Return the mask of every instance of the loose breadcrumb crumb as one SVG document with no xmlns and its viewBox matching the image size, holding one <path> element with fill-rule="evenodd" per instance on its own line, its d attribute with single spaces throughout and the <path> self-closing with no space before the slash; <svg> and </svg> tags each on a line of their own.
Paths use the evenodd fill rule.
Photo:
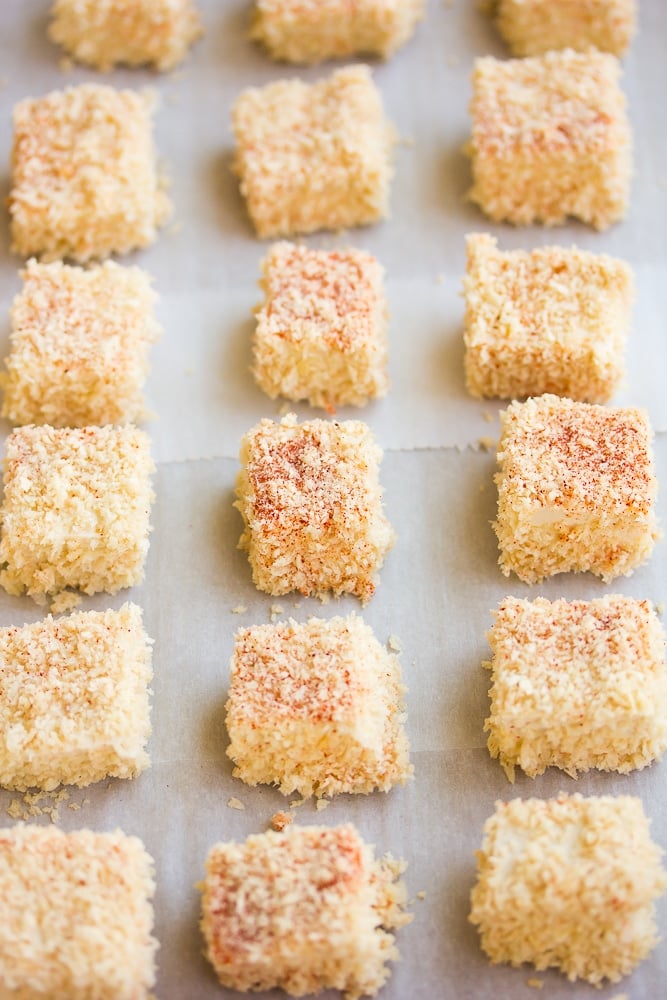
<svg viewBox="0 0 667 1000">
<path fill-rule="evenodd" d="M 232 614 L 243 614 L 247 612 L 247 606 L 243 605 L 236 605 L 232 610 Z"/>
<path fill-rule="evenodd" d="M 245 805 L 239 799 L 235 797 L 231 797 L 227 802 L 227 806 L 232 809 L 239 810 L 245 810 Z"/>
<path fill-rule="evenodd" d="M 279 832 L 283 830 L 292 823 L 293 823 L 294 819 L 293 815 L 288 814 L 283 811 L 279 811 L 274 814 L 271 819 L 271 825 L 273 829 Z"/>
</svg>

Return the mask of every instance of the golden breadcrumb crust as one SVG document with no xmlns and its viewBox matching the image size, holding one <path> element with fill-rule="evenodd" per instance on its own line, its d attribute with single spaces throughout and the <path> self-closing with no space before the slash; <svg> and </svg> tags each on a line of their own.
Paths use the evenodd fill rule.
<svg viewBox="0 0 667 1000">
<path fill-rule="evenodd" d="M 4 997 L 29 998 L 43 997 L 84 1000 L 148 1000 L 155 978 L 155 952 L 158 945 L 151 932 L 153 927 L 153 863 L 139 839 L 119 832 L 95 833 L 85 829 L 66 834 L 55 826 L 19 825 L 0 831 L 0 989 Z"/>
<path fill-rule="evenodd" d="M 301 625 L 291 619 L 272 625 L 255 626 L 237 631 L 230 671 L 231 682 L 225 715 L 230 742 L 227 753 L 236 764 L 234 775 L 249 784 L 276 784 L 285 795 L 297 792 L 304 797 L 344 793 L 369 793 L 376 789 L 387 791 L 396 784 L 405 784 L 412 774 L 404 725 L 403 686 L 399 658 L 386 650 L 359 617 L 353 615 L 325 620 L 313 618 Z"/>
<path fill-rule="evenodd" d="M 327 59 L 347 57 L 359 54 L 372 54 L 386 59 L 411 37 L 419 20 L 424 16 L 425 0 L 359 0 L 353 4 L 346 0 L 255 0 L 250 37 L 263 44 L 272 58 L 295 63 L 313 64 Z"/>
<path fill-rule="evenodd" d="M 135 422 L 148 416 L 142 391 L 148 370 L 149 348 L 162 332 L 154 316 L 155 297 L 148 274 L 135 267 L 122 267 L 108 260 L 102 266 L 86 269 L 55 263 L 41 264 L 31 259 L 21 274 L 24 284 L 11 309 L 11 350 L 6 362 L 7 372 L 0 374 L 0 384 L 5 391 L 1 414 L 15 424 L 46 423 L 56 427 Z"/>
<path fill-rule="evenodd" d="M 515 56 L 541 55 L 550 50 L 569 48 L 584 52 L 593 47 L 620 57 L 625 53 L 636 31 L 637 25 L 637 0 L 494 0 L 492 7 L 498 29 Z"/>
<path fill-rule="evenodd" d="M 492 220 L 524 225 L 536 222 L 552 225 L 564 223 L 571 215 L 602 230 L 623 218 L 627 210 L 631 170 L 631 134 L 626 112 L 626 100 L 619 86 L 620 64 L 614 56 L 592 50 L 581 54 L 568 49 L 530 58 L 499 61 L 492 57 L 477 58 L 472 75 L 473 95 L 471 104 L 472 134 L 468 149 L 472 161 L 473 185 L 468 195 Z"/>
<path fill-rule="evenodd" d="M 659 619 L 649 602 L 615 594 L 588 601 L 505 598 L 497 609 L 489 640 L 493 653 L 490 715 L 485 723 L 491 755 L 498 758 L 511 782 L 516 765 L 533 778 L 550 766 L 560 767 L 573 777 L 592 768 L 625 772 L 644 767 L 662 755 L 667 745 L 667 666 L 665 662 L 665 635 Z"/>
<path fill-rule="evenodd" d="M 514 401 L 502 415 L 502 432 L 498 453 L 500 468 L 495 480 L 498 486 L 498 514 L 494 525 L 500 548 L 499 564 L 505 576 L 513 572 L 526 583 L 535 583 L 558 572 L 592 572 L 608 582 L 620 575 L 628 575 L 649 557 L 659 534 L 654 510 L 657 490 L 652 449 L 652 431 L 645 411 L 633 408 L 614 408 L 578 402 L 548 394 L 519 403 Z"/>
<path fill-rule="evenodd" d="M 232 113 L 236 150 L 234 165 L 251 220 L 260 238 L 284 236 L 324 229 L 338 229 L 373 223 L 388 216 L 390 182 L 393 171 L 391 160 L 396 133 L 385 117 L 381 97 L 366 66 L 345 67 L 311 85 L 297 79 L 276 81 L 263 87 L 244 90 L 236 100 Z"/>
<path fill-rule="evenodd" d="M 365 603 L 374 595 L 378 572 L 396 537 L 383 512 L 379 467 L 382 454 L 366 424 L 359 421 L 334 422 L 317 419 L 299 424 L 292 413 L 278 423 L 264 419 L 246 434 L 241 445 L 241 469 L 237 481 L 235 506 L 241 511 L 245 527 L 238 546 L 247 551 L 255 584 L 259 589 L 276 596 L 296 590 L 304 594 L 352 593 Z"/>
<path fill-rule="evenodd" d="M 341 989 L 348 1000 L 357 1000 L 363 995 L 375 996 L 391 974 L 386 963 L 399 957 L 391 931 L 412 919 L 405 912 L 405 888 L 398 878 L 405 866 L 388 857 L 378 861 L 351 824 L 334 828 L 289 826 L 281 832 L 271 831 L 249 837 L 245 843 L 219 843 L 212 848 L 206 861 L 206 878 L 201 887 L 203 892 L 201 928 L 206 942 L 206 953 L 223 986 L 242 991 L 281 988 L 294 997 L 327 989 Z"/>
<path fill-rule="evenodd" d="M 152 92 L 138 92 L 94 84 L 82 84 L 35 99 L 28 98 L 15 105 L 13 117 L 12 182 L 9 199 L 13 251 L 21 255 L 53 259 L 67 257 L 82 262 L 144 247 L 155 241 L 158 230 L 172 210 L 158 173 L 152 130 L 152 119 L 156 98 Z"/>
<path fill-rule="evenodd" d="M 101 591 L 112 593 L 141 582 L 148 545 L 150 507 L 154 498 L 149 477 L 154 470 L 147 434 L 133 426 L 71 429 L 29 425 L 15 430 L 7 439 L 4 481 L 4 498 L 0 514 L 2 533 L 0 540 L 0 583 L 11 595 L 25 592 L 39 602 L 70 587 L 92 594 Z"/>
<path fill-rule="evenodd" d="M 624 796 L 584 797 L 560 795 L 556 800 L 522 799 L 496 803 L 496 812 L 486 821 L 482 849 L 477 853 L 478 879 L 472 892 L 470 921 L 478 927 L 482 947 L 493 963 L 506 962 L 516 967 L 527 961 L 540 970 L 557 967 L 572 981 L 583 979 L 598 986 L 606 979 L 616 982 L 631 972 L 657 943 L 653 901 L 667 889 L 667 874 L 661 864 L 662 850 L 650 839 L 649 824 L 640 799 Z"/>
<path fill-rule="evenodd" d="M 387 360 L 387 308 L 383 285 L 383 269 L 372 255 L 358 250 L 316 250 L 284 242 L 272 245 L 262 264 L 261 287 L 266 297 L 256 313 L 257 322 L 253 343 L 254 362 L 253 373 L 258 384 L 272 399 L 279 395 L 295 401 L 305 400 L 330 412 L 341 405 L 362 405 L 370 399 L 384 396 L 388 389 Z"/>
<path fill-rule="evenodd" d="M 50 616 L 34 624 L 0 629 L 0 786 L 23 791 L 32 786 L 49 791 L 61 784 L 87 785 L 107 777 L 132 778 L 150 765 L 145 746 L 150 734 L 149 685 L 151 677 L 151 642 L 143 629 L 141 609 L 128 603 L 118 610 L 80 612 L 57 620 Z"/>
<path fill-rule="evenodd" d="M 62 46 L 69 55 L 78 62 L 92 66 L 106 73 L 119 63 L 134 66 L 148 64 L 163 72 L 172 69 L 184 59 L 192 43 L 201 36 L 203 30 L 200 16 L 194 0 L 54 0 L 48 34 L 52 41 Z"/>
<path fill-rule="evenodd" d="M 624 353 L 634 293 L 633 272 L 629 265 L 618 259 L 573 248 L 544 247 L 528 252 L 521 250 L 500 252 L 495 238 L 484 233 L 467 236 L 467 267 L 464 286 L 466 308 L 464 337 L 466 386 L 471 394 L 478 397 L 523 398 L 548 392 L 574 399 L 599 403 L 609 401 L 624 376 Z"/>
</svg>

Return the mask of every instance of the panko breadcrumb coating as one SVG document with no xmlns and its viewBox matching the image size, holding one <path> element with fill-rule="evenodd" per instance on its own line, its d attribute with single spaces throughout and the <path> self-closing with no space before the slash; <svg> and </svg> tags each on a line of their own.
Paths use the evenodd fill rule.
<svg viewBox="0 0 667 1000">
<path fill-rule="evenodd" d="M 333 58 L 347 57 L 359 54 L 371 54 L 387 58 L 410 38 L 418 21 L 423 17 L 425 0 L 359 0 L 352 4 L 347 0 L 256 0 L 251 29 L 251 37 L 264 45 L 270 56 L 275 59 L 296 63 L 310 64 Z"/>
<path fill-rule="evenodd" d="M 482 947 L 493 963 L 506 962 L 516 967 L 527 961 L 540 970 L 557 967 L 572 981 L 582 979 L 599 986 L 605 979 L 616 982 L 630 973 L 657 943 L 654 902 L 667 889 L 667 874 L 661 864 L 662 850 L 650 839 L 649 824 L 640 799 L 626 796 L 584 797 L 560 795 L 556 800 L 530 799 L 496 803 L 496 812 L 485 822 L 483 847 L 478 853 L 478 880 L 472 892 L 470 921 L 478 927 Z"/>
<path fill-rule="evenodd" d="M 260 387 L 273 398 L 279 395 L 295 401 L 304 399 L 331 412 L 341 405 L 362 405 L 370 399 L 384 396 L 388 389 L 387 360 L 387 307 L 383 284 L 383 269 L 374 257 L 360 250 L 318 250 L 283 242 L 272 246 L 262 264 L 262 287 L 266 298 L 256 314 L 257 322 L 253 343 L 254 360 L 253 373 Z"/>
<path fill-rule="evenodd" d="M 122 267 L 108 260 L 102 266 L 85 269 L 56 262 L 43 265 L 31 259 L 21 274 L 24 286 L 11 307 L 11 351 L 6 361 L 7 372 L 0 375 L 4 396 L 1 414 L 15 424 L 46 423 L 56 427 L 135 422 L 148 416 L 141 390 L 147 376 L 149 347 L 162 333 L 154 315 L 155 297 L 148 274 L 135 267 Z"/>
<path fill-rule="evenodd" d="M 254 626 L 237 632 L 230 671 L 230 690 L 225 713 L 230 742 L 227 752 L 236 765 L 234 775 L 249 784 L 276 784 L 286 796 L 297 791 L 302 797 L 387 790 L 397 784 L 405 784 L 411 775 L 404 723 L 403 687 L 399 660 L 379 643 L 370 628 L 357 616 L 335 617 L 327 621 L 314 618 L 301 625 L 290 619 L 279 624 Z"/>
<path fill-rule="evenodd" d="M 515 56 L 539 55 L 551 50 L 569 48 L 584 52 L 593 47 L 620 56 L 624 54 L 635 33 L 637 25 L 637 0 L 493 0 L 492 7 L 500 33 Z"/>
<path fill-rule="evenodd" d="M 627 210 L 631 172 L 631 134 L 626 112 L 626 99 L 619 85 L 621 66 L 614 56 L 592 50 L 581 54 L 568 49 L 526 59 L 498 60 L 492 57 L 477 58 L 473 70 L 472 135 L 468 148 L 472 163 L 473 185 L 468 195 L 493 221 L 507 221 L 521 226 L 536 222 L 548 225 L 563 224 L 571 215 L 601 230 L 622 219 Z"/>
<path fill-rule="evenodd" d="M 63 47 L 68 54 L 78 62 L 92 66 L 102 71 L 109 71 L 119 63 L 134 66 L 148 64 L 162 71 L 170 70 L 183 61 L 192 43 L 199 38 L 203 30 L 199 13 L 195 0 L 55 0 L 51 10 L 52 19 L 48 31 L 50 39 Z"/>
<path fill-rule="evenodd" d="M 27 98 L 15 105 L 13 117 L 12 180 L 9 202 L 13 251 L 21 255 L 52 259 L 68 257 L 80 262 L 146 247 L 156 239 L 157 231 L 170 214 L 171 207 L 158 172 L 152 130 L 152 118 L 156 100 L 153 92 L 138 92 L 94 84 L 82 84 L 35 99 Z"/>
<path fill-rule="evenodd" d="M 499 251 L 496 239 L 484 233 L 467 236 L 467 267 L 464 286 L 466 308 L 464 337 L 466 385 L 471 394 L 478 397 L 523 398 L 548 392 L 578 400 L 600 403 L 609 401 L 624 376 L 625 345 L 634 295 L 633 271 L 627 263 L 605 255 L 586 252 L 576 248 L 542 247 L 529 252 L 521 250 Z"/>
<path fill-rule="evenodd" d="M 106 777 L 131 778 L 150 765 L 145 746 L 150 733 L 149 684 L 151 677 L 151 641 L 144 632 L 141 609 L 126 603 L 119 611 L 81 612 L 55 620 L 51 616 L 34 624 L 0 629 L 0 786 L 23 791 L 32 786 L 49 791 L 61 784 L 86 785 Z"/>
<path fill-rule="evenodd" d="M 276 81 L 261 88 L 246 89 L 237 97 L 232 114 L 236 146 L 234 166 L 251 220 L 260 238 L 284 236 L 324 229 L 339 229 L 373 223 L 388 216 L 392 152 L 397 134 L 385 116 L 380 95 L 367 66 L 351 66 L 340 69 L 311 85 L 297 79 Z"/>
<path fill-rule="evenodd" d="M 155 981 L 155 954 L 158 944 L 153 935 L 153 862 L 139 839 L 119 832 L 97 833 L 87 830 L 66 833 L 54 826 L 20 825 L 0 830 L 0 981 L 3 997 L 92 1000 L 148 1000 Z"/>
<path fill-rule="evenodd" d="M 665 635 L 657 614 L 648 602 L 615 594 L 588 601 L 547 600 L 540 597 L 531 602 L 507 596 L 500 604 L 488 638 L 493 652 L 490 717 L 485 722 L 490 753 L 499 759 L 509 779 L 513 781 L 516 766 L 532 777 L 555 765 L 574 777 L 592 768 L 625 772 L 644 767 L 662 755 L 667 745 L 667 666 L 665 662 Z"/>
<path fill-rule="evenodd" d="M 113 593 L 142 581 L 148 542 L 150 508 L 154 497 L 149 477 L 154 470 L 147 434 L 133 426 L 70 428 L 28 425 L 15 430 L 7 439 L 4 480 L 4 498 L 0 513 L 1 534 L 0 541 L 0 584 L 8 593 L 18 595 L 25 592 L 39 602 L 70 587 L 91 595 L 101 591 Z"/>
<path fill-rule="evenodd" d="M 383 511 L 379 466 L 382 454 L 366 424 L 359 421 L 338 422 L 315 420 L 301 423 L 290 413 L 279 424 L 265 418 L 245 435 L 241 445 L 241 469 L 237 481 L 235 506 L 241 511 L 245 527 L 238 546 L 247 551 L 256 587 L 277 597 L 295 590 L 307 595 L 354 593 L 365 604 L 374 594 L 378 572 L 396 537 Z"/>
<path fill-rule="evenodd" d="M 249 837 L 244 843 L 219 843 L 212 848 L 206 862 L 206 877 L 201 887 L 203 892 L 201 928 L 206 942 L 206 954 L 223 986 L 240 991 L 281 988 L 294 997 L 330 989 L 342 990 L 347 1000 L 376 995 L 391 973 L 386 963 L 399 957 L 391 931 L 412 919 L 404 911 L 406 900 L 405 888 L 399 877 L 405 866 L 388 857 L 376 861 L 372 847 L 365 844 L 352 824 L 333 828 L 289 826 L 281 832 L 271 831 Z"/>
<path fill-rule="evenodd" d="M 657 490 L 652 449 L 652 433 L 646 411 L 634 408 L 615 408 L 582 403 L 548 394 L 521 402 L 513 402 L 501 416 L 502 434 L 498 452 L 498 514 L 494 525 L 500 548 L 499 564 L 505 576 L 513 572 L 524 582 L 535 583 L 560 572 L 592 572 L 607 582 L 621 575 L 629 575 L 650 556 L 659 534 L 655 512 Z"/>
</svg>

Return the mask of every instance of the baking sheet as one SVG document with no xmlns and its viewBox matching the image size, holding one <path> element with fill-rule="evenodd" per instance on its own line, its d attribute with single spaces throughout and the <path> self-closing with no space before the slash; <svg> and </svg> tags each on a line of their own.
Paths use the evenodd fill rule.
<svg viewBox="0 0 667 1000">
<path fill-rule="evenodd" d="M 297 809 L 296 822 L 355 822 L 367 840 L 408 860 L 407 880 L 416 919 L 398 935 L 402 959 L 382 993 L 383 1000 L 534 998 L 533 970 L 490 967 L 466 918 L 483 823 L 499 797 L 556 794 L 559 790 L 640 794 L 653 821 L 653 836 L 667 848 L 667 761 L 627 777 L 591 773 L 574 782 L 559 771 L 509 786 L 499 765 L 489 759 L 482 729 L 488 710 L 485 634 L 494 608 L 505 595 L 591 598 L 613 590 L 664 603 L 667 596 L 665 542 L 636 574 L 606 587 L 591 576 L 563 576 L 532 588 L 500 576 L 491 521 L 495 513 L 494 456 L 478 447 L 479 439 L 498 436 L 498 404 L 469 399 L 462 384 L 462 281 L 465 233 L 490 230 L 504 248 L 571 243 L 628 258 L 637 273 L 638 297 L 629 347 L 627 384 L 614 402 L 647 405 L 655 428 L 661 522 L 667 525 L 667 400 L 662 386 L 667 362 L 663 325 L 667 309 L 667 150 L 662 112 L 666 72 L 667 13 L 659 0 L 642 0 L 640 34 L 624 65 L 634 135 L 636 175 L 628 220 L 602 235 L 575 224 L 555 230 L 493 226 L 462 199 L 471 179 L 461 149 L 468 130 L 469 73 L 475 55 L 504 53 L 492 27 L 469 0 L 430 1 L 427 18 L 410 44 L 374 72 L 389 114 L 405 140 L 397 150 L 392 221 L 365 230 L 308 237 L 310 246 L 356 245 L 375 253 L 386 268 L 391 314 L 390 338 L 392 390 L 387 398 L 362 410 L 341 410 L 338 416 L 365 418 L 386 450 L 382 473 L 388 514 L 400 538 L 387 560 L 376 596 L 362 614 L 382 641 L 395 634 L 401 640 L 415 778 L 407 788 L 368 797 L 341 796 L 320 813 L 309 803 Z M 230 777 L 223 712 L 234 629 L 270 620 L 272 604 L 299 619 L 360 611 L 355 600 L 275 599 L 254 590 L 245 556 L 236 549 L 242 522 L 231 506 L 240 436 L 262 417 L 279 415 L 281 405 L 264 397 L 250 377 L 251 308 L 258 300 L 259 262 L 267 247 L 254 238 L 228 164 L 231 158 L 230 105 L 241 88 L 292 75 L 314 80 L 331 67 L 302 70 L 274 65 L 245 41 L 247 2 L 201 0 L 207 34 L 181 70 L 166 76 L 118 70 L 105 79 L 119 86 L 153 86 L 162 94 L 156 138 L 172 180 L 175 216 L 154 247 L 128 258 L 153 274 L 165 334 L 154 350 L 148 397 L 158 417 L 149 427 L 158 466 L 151 546 L 144 585 L 122 594 L 84 599 L 84 608 L 117 607 L 128 598 L 143 606 L 147 630 L 155 638 L 152 768 L 133 782 L 113 781 L 71 792 L 58 808 L 62 827 L 122 828 L 143 838 L 157 865 L 156 931 L 161 943 L 157 995 L 162 1000 L 182 1000 L 235 995 L 220 988 L 201 954 L 196 883 L 211 844 L 262 830 L 286 800 L 274 789 L 250 789 Z M 0 147 L 6 164 L 11 141 L 10 110 L 16 99 L 98 76 L 89 70 L 60 71 L 58 51 L 46 41 L 47 0 L 5 0 L 0 9 Z M 568 983 L 557 973 L 540 973 L 548 997 L 661 997 L 667 977 L 667 948 L 663 942 L 630 978 L 601 991 Z M 9 255 L 5 216 L 0 257 L 0 348 L 7 353 L 9 303 L 20 286 L 17 259 Z M 31 601 L 0 594 L 0 625 L 36 621 L 43 613 Z M 661 934 L 667 936 L 667 900 L 657 907 Z M 16 795 L 0 791 L 0 815 L 11 824 L 5 811 Z M 226 806 L 232 796 L 244 803 L 242 812 Z"/>
</svg>

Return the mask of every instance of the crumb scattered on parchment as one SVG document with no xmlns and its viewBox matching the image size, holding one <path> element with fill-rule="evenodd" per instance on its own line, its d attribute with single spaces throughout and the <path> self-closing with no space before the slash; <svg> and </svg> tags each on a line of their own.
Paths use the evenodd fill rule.
<svg viewBox="0 0 667 1000">
<path fill-rule="evenodd" d="M 387 644 L 388 647 L 392 652 L 399 653 L 402 651 L 402 647 L 400 639 L 395 635 L 392 634 L 388 637 Z"/>
<path fill-rule="evenodd" d="M 232 809 L 241 810 L 245 810 L 245 805 L 239 799 L 235 797 L 231 797 L 227 802 L 227 806 Z"/>
<path fill-rule="evenodd" d="M 293 603 L 293 607 L 296 609 L 300 608 L 301 607 L 301 603 L 300 601 L 296 601 Z"/>
<path fill-rule="evenodd" d="M 282 417 L 288 414 L 294 408 L 288 402 L 284 401 L 280 405 L 278 409 L 278 415 Z"/>
<path fill-rule="evenodd" d="M 621 994 L 617 994 L 610 998 L 610 1000 L 629 1000 L 629 995 L 626 993 L 619 993 Z"/>
<path fill-rule="evenodd" d="M 180 233 L 183 229 L 183 225 L 182 221 L 178 220 L 173 222 L 167 227 L 166 232 L 169 235 L 176 235 Z"/>
<path fill-rule="evenodd" d="M 482 418 L 488 423 L 492 423 L 496 419 L 496 415 L 492 412 L 485 409 L 482 413 Z"/>
<path fill-rule="evenodd" d="M 69 57 L 64 56 L 59 60 L 58 65 L 59 70 L 64 73 L 69 73 L 73 70 L 74 66 L 73 62 Z"/>
<path fill-rule="evenodd" d="M 283 614 L 284 610 L 282 606 L 278 604 L 273 604 L 270 608 L 270 614 L 271 622 L 275 622 L 279 616 Z"/>
<path fill-rule="evenodd" d="M 436 276 L 436 284 L 440 285 L 445 283 L 446 277 L 445 279 L 445 275 L 443 272 L 439 272 Z"/>
<path fill-rule="evenodd" d="M 663 602 L 660 602 L 656 603 L 655 608 L 657 615 L 662 616 L 664 613 L 665 607 Z"/>
<path fill-rule="evenodd" d="M 401 145 L 408 148 L 414 147 L 415 143 L 414 137 L 410 136 L 403 136 L 400 141 Z"/>
<path fill-rule="evenodd" d="M 294 818 L 293 816 L 283 811 L 279 811 L 274 814 L 271 819 L 271 826 L 275 831 L 280 832 L 293 822 Z"/>
<path fill-rule="evenodd" d="M 82 602 L 82 598 L 81 594 L 71 591 L 66 590 L 54 595 L 51 599 L 50 608 L 50 612 L 56 615 L 68 612 L 79 606 Z"/>
<path fill-rule="evenodd" d="M 26 792 L 21 799 L 17 798 L 12 799 L 6 811 L 11 818 L 25 820 L 43 815 L 47 815 L 54 824 L 59 818 L 59 807 L 62 802 L 69 799 L 69 791 L 65 788 L 61 789 L 47 792 L 42 791 L 36 792 Z"/>
<path fill-rule="evenodd" d="M 316 801 L 316 811 L 322 811 L 328 807 L 330 803 L 330 800 L 321 798 Z"/>
<path fill-rule="evenodd" d="M 425 890 L 421 890 L 416 893 L 416 898 L 420 900 L 424 900 L 425 899 L 427 894 Z"/>
<path fill-rule="evenodd" d="M 325 605 L 330 603 L 331 597 L 330 593 L 322 592 L 317 595 L 319 600 L 321 604 Z"/>
<path fill-rule="evenodd" d="M 295 809 L 303 806 L 306 801 L 308 801 L 305 797 L 300 799 L 292 800 L 289 804 L 290 809 Z"/>
<path fill-rule="evenodd" d="M 239 604 L 232 608 L 232 614 L 237 614 L 235 615 L 242 614 L 247 612 L 247 606 Z"/>
<path fill-rule="evenodd" d="M 493 437 L 487 436 L 483 436 L 478 439 L 478 444 L 481 449 L 485 451 L 489 451 L 495 449 L 497 442 Z"/>
<path fill-rule="evenodd" d="M 541 989 L 544 987 L 544 981 L 540 979 L 536 978 L 529 978 L 527 981 L 527 985 L 532 988 Z"/>
<path fill-rule="evenodd" d="M 79 803 L 75 802 L 69 802 L 68 804 L 68 808 L 73 811 L 77 811 L 81 809 L 81 805 Z"/>
</svg>

